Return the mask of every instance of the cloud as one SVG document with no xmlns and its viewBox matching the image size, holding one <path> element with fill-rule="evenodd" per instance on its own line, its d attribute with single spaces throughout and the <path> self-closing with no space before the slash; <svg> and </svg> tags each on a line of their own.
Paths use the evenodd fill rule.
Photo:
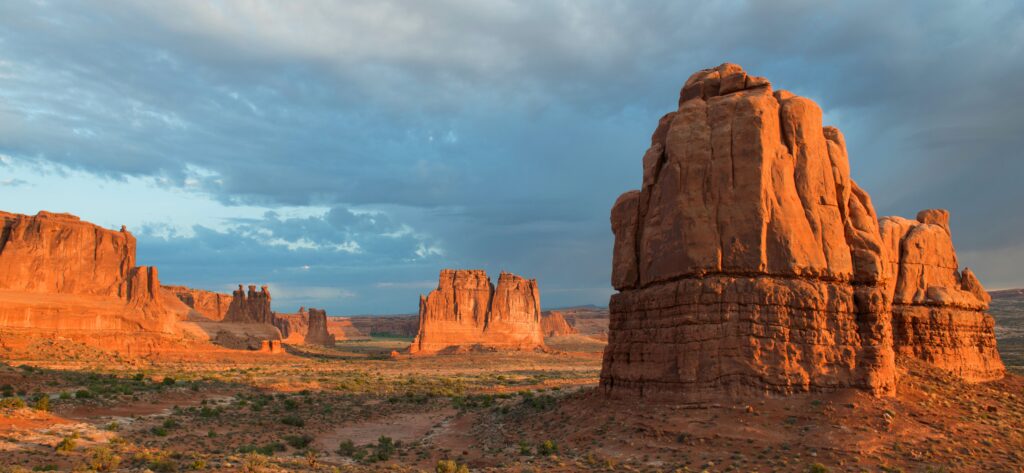
<svg viewBox="0 0 1024 473">
<path fill-rule="evenodd" d="M 169 193 L 200 197 L 184 211 L 146 209 L 176 231 L 152 238 L 156 263 L 180 270 L 182 279 L 218 284 L 212 273 L 235 281 L 249 271 L 267 281 L 356 288 L 346 303 L 368 312 L 411 294 L 410 288 L 373 286 L 380 281 L 433 280 L 441 266 L 505 269 L 540 278 L 553 303 L 599 302 L 606 297 L 611 247 L 607 212 L 619 193 L 640 186 L 641 157 L 659 116 L 673 108 L 680 86 L 693 71 L 728 61 L 820 103 L 828 121 L 846 134 L 854 177 L 871 194 L 880 214 L 912 215 L 925 207 L 949 207 L 963 262 L 1000 275 L 992 284 L 1009 281 L 992 256 L 1024 264 L 1024 222 L 1018 209 L 1024 190 L 1014 179 L 1024 173 L 1024 81 L 1024 12 L 1021 2 L 805 2 L 503 2 L 295 1 L 233 0 L 185 2 L 0 3 L 0 165 L 36 166 L 100 182 L 155 182 Z M 67 193 L 67 207 L 110 206 L 85 192 Z M 188 215 L 221 214 L 224 209 L 239 208 L 239 217 L 198 222 Z M 280 266 L 267 266 L 231 246 L 263 255 Z M 186 243 L 209 260 L 194 262 Z M 203 264 L 224 267 L 210 273 Z"/>
<path fill-rule="evenodd" d="M 0 179 L 0 186 L 9 187 L 16 187 L 26 185 L 29 183 L 24 180 L 12 178 L 6 179 Z"/>
</svg>

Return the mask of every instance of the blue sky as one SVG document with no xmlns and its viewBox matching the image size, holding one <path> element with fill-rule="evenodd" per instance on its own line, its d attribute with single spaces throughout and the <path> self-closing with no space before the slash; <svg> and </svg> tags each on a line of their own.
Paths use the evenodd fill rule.
<svg viewBox="0 0 1024 473">
<path fill-rule="evenodd" d="M 268 1 L 111 2 L 2 2 L 0 8 L 0 209 L 19 212 L 67 211 L 107 227 L 128 226 L 139 238 L 139 262 L 159 266 L 163 282 L 220 290 L 242 283 L 270 284 L 277 311 L 319 305 L 333 314 L 416 312 L 418 295 L 435 286 L 438 269 L 449 267 L 505 270 L 540 279 L 544 307 L 607 302 L 612 239 L 607 212 L 620 192 L 639 187 L 642 155 L 659 116 L 674 108 L 680 86 L 693 71 L 729 61 L 822 105 L 826 122 L 845 132 L 855 179 L 870 193 L 880 214 L 912 216 L 921 208 L 949 207 L 961 264 L 973 267 L 988 288 L 1024 287 L 1024 159 L 1024 6 L 1018 2 L 686 2 Z"/>
</svg>

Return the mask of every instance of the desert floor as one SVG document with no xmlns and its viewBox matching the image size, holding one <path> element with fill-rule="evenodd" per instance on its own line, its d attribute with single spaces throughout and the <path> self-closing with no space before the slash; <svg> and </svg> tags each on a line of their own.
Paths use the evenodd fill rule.
<svg viewBox="0 0 1024 473">
<path fill-rule="evenodd" d="M 903 472 L 1020 471 L 1024 461 L 1024 378 L 1018 375 L 984 385 L 969 385 L 920 364 L 901 360 L 902 381 L 896 398 L 878 399 L 853 391 L 693 406 L 610 401 L 597 388 L 603 342 L 577 335 L 548 340 L 553 350 L 546 353 L 474 353 L 428 357 L 391 356 L 391 351 L 408 346 L 409 339 L 384 338 L 339 344 L 333 348 L 288 347 L 288 354 L 221 353 L 214 357 L 180 356 L 173 361 L 128 360 L 67 341 L 42 340 L 20 353 L 4 353 L 0 363 L 0 397 L 6 397 L 0 417 L 0 471 L 379 471 L 460 471 L 568 471 Z M 41 395 L 48 398 L 49 410 L 34 409 Z M 13 397 L 26 399 L 27 407 L 19 407 Z"/>
</svg>

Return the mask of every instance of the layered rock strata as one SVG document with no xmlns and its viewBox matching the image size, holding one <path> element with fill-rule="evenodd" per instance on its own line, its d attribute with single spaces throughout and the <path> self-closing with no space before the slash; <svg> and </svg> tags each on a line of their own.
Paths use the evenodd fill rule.
<svg viewBox="0 0 1024 473">
<path fill-rule="evenodd" d="M 480 270 L 455 270 L 445 269 L 440 272 L 438 288 L 420 299 L 419 330 L 410 348 L 410 352 L 416 354 L 427 354 L 462 348 L 483 347 L 501 349 L 526 350 L 544 347 L 540 321 L 539 291 L 535 280 L 528 280 L 513 274 L 501 272 L 496 289 L 485 272 Z"/>
<path fill-rule="evenodd" d="M 284 342 L 292 344 L 312 344 L 328 346 L 333 346 L 336 341 L 336 337 L 329 329 L 328 319 L 324 310 L 301 307 L 298 313 L 292 314 L 275 314 L 275 323 L 284 338 Z"/>
<path fill-rule="evenodd" d="M 844 138 L 837 129 L 822 126 L 822 112 L 814 102 L 782 90 L 773 92 L 768 80 L 748 75 L 736 65 L 727 64 L 693 74 L 681 91 L 678 109 L 661 118 L 643 160 L 642 189 L 621 195 L 611 210 L 611 222 L 615 240 L 611 283 L 619 291 L 610 300 L 609 343 L 605 352 L 601 378 L 602 389 L 614 396 L 663 398 L 699 402 L 713 400 L 722 395 L 779 394 L 856 387 L 877 395 L 893 394 L 896 382 L 892 320 L 892 262 L 869 196 L 851 179 Z"/>
<path fill-rule="evenodd" d="M 225 318 L 228 308 L 232 299 L 231 295 L 181 286 L 170 286 L 166 285 L 162 287 L 171 293 L 181 301 L 207 319 L 215 321 L 219 321 Z"/>
<path fill-rule="evenodd" d="M 937 209 L 920 211 L 915 221 L 897 217 L 881 218 L 881 231 L 889 259 L 889 294 L 893 302 L 893 324 L 894 346 L 897 353 L 915 357 L 953 372 L 968 381 L 987 381 L 1002 378 L 1005 369 L 996 348 L 993 318 L 987 312 L 991 298 L 970 269 L 960 271 L 948 223 L 948 211 Z"/>
<path fill-rule="evenodd" d="M 132 341 L 144 343 L 139 333 L 174 334 L 176 318 L 162 303 L 157 268 L 135 265 L 136 239 L 123 227 L 118 231 L 110 230 L 82 221 L 74 215 L 42 212 L 32 216 L 0 212 L 0 328 L 38 331 L 101 345 L 113 349 L 128 348 Z"/>
</svg>

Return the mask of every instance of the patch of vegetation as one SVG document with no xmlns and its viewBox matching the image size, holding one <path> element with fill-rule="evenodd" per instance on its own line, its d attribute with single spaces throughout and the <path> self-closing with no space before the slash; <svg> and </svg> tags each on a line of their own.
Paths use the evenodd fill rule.
<svg viewBox="0 0 1024 473">
<path fill-rule="evenodd" d="M 548 456 L 553 455 L 558 453 L 558 446 L 554 441 L 550 440 L 546 440 L 537 446 L 537 455 L 542 456 Z"/>
<path fill-rule="evenodd" d="M 77 445 L 77 440 L 79 437 L 78 433 L 72 433 L 71 435 L 64 437 L 55 447 L 55 451 L 65 453 L 73 451 Z"/>
<path fill-rule="evenodd" d="M 0 400 L 0 409 L 16 409 L 25 408 L 26 406 L 25 402 L 21 398 L 17 397 L 6 397 Z"/>
<path fill-rule="evenodd" d="M 459 464 L 453 460 L 439 460 L 436 465 L 435 470 L 436 473 L 469 473 L 469 469 L 468 466 Z"/>
<path fill-rule="evenodd" d="M 293 448 L 298 449 L 302 449 L 307 447 L 312 441 L 314 437 L 307 435 L 288 435 L 283 438 L 287 444 Z"/>
<path fill-rule="evenodd" d="M 115 471 L 121 463 L 122 459 L 107 447 L 99 446 L 94 448 L 90 451 L 88 463 L 91 469 L 100 472 L 106 472 Z"/>
<path fill-rule="evenodd" d="M 296 415 L 289 415 L 281 418 L 281 423 L 287 425 L 297 427 L 302 427 L 305 425 L 305 421 L 300 417 Z"/>
</svg>

